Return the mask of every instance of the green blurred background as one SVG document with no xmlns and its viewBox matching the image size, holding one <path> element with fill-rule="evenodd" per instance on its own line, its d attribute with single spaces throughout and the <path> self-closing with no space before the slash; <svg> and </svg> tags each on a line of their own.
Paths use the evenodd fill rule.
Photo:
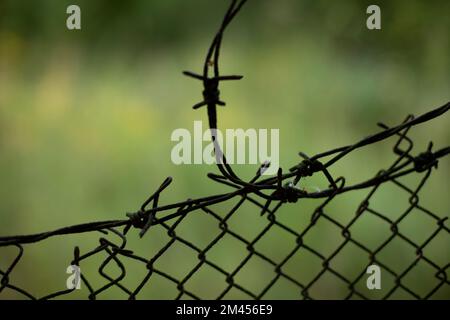
<svg viewBox="0 0 450 320">
<path fill-rule="evenodd" d="M 181 70 L 200 71 L 205 53 L 229 2 L 222 0 L 122 1 L 0 0 L 0 235 L 35 233 L 77 223 L 123 218 L 126 211 L 133 211 L 169 174 L 175 181 L 161 198 L 161 204 L 227 191 L 206 178 L 206 173 L 217 169 L 209 166 L 176 166 L 170 162 L 171 132 L 177 128 L 192 128 L 194 120 L 206 120 L 205 110 L 194 111 L 190 107 L 201 99 L 201 88 L 198 82 L 182 76 Z M 244 74 L 243 81 L 223 84 L 221 91 L 228 107 L 219 109 L 219 128 L 280 128 L 280 165 L 286 169 L 299 161 L 298 150 L 311 154 L 354 142 L 377 131 L 376 122 L 397 125 L 410 113 L 417 115 L 449 102 L 450 73 L 450 1 L 381 1 L 382 31 L 369 31 L 366 27 L 368 1 L 250 0 L 225 35 L 221 65 L 223 74 Z M 65 271 L 76 244 L 84 252 L 96 246 L 99 234 L 50 239 L 27 249 L 24 259 L 11 276 L 11 282 L 41 295 L 65 287 Z M 349 156 L 333 167 L 332 175 L 347 177 L 347 184 L 363 181 L 391 163 L 393 139 Z M 421 194 L 421 204 L 442 217 L 449 214 L 449 160 L 444 158 Z M 203 248 L 220 232 L 217 223 L 207 215 L 194 213 L 179 229 L 179 233 Z M 418 154 L 431 139 L 439 149 L 450 144 L 448 115 L 411 130 Z M 351 232 L 370 248 L 375 248 L 391 234 L 387 223 L 366 214 Z M 272 267 L 254 258 L 234 279 L 257 293 L 275 276 Z M 247 253 L 245 246 L 229 236 L 207 255 L 230 273 Z M 157 266 L 181 279 L 198 261 L 195 253 L 177 244 Z M 204 298 L 214 298 L 226 285 L 224 276 L 203 266 L 200 272 L 185 286 Z M 391 185 L 386 185 L 373 201 L 373 205 L 392 219 L 397 218 L 408 205 L 407 196 Z M 329 254 L 344 240 L 338 230 L 325 222 L 320 222 L 305 241 L 325 255 Z M 251 240 L 267 222 L 252 205 L 248 204 L 230 222 L 230 226 Z M 436 223 L 416 210 L 399 225 L 400 230 L 420 244 L 436 229 Z M 295 245 L 295 238 L 275 229 L 256 248 L 280 262 Z M 414 248 L 398 239 L 378 256 L 400 274 L 415 258 Z M 366 253 L 350 245 L 331 264 L 352 280 L 361 271 L 368 258 Z M 278 218 L 298 231 L 307 224 L 317 201 L 303 201 L 281 210 Z M 320 261 L 306 252 L 299 252 L 285 268 L 300 281 L 305 282 L 320 271 Z M 154 228 L 140 241 L 132 231 L 130 248 L 150 258 L 169 239 L 162 229 Z M 343 223 L 348 223 L 367 190 L 343 196 L 329 206 L 330 215 Z M 422 296 L 438 283 L 430 266 L 420 262 L 404 281 Z M 310 292 L 312 297 L 339 298 L 347 293 L 344 283 L 328 273 Z M 173 298 L 177 292 L 175 285 L 155 275 L 144 289 L 139 298 Z M 450 241 L 448 235 L 437 238 L 426 247 L 425 255 L 442 267 L 450 260 Z M 300 289 L 281 279 L 264 297 L 281 299 L 298 297 Z M 69 32 L 66 27 L 66 7 L 71 4 L 80 5 L 82 30 Z M 127 264 L 128 274 L 123 283 L 132 289 L 145 274 L 145 266 Z M 366 296 L 381 298 L 393 286 L 393 278 L 383 272 L 382 291 L 368 291 L 362 280 L 358 287 Z M 94 272 L 100 260 L 94 257 L 81 271 L 97 285 L 104 283 Z M 0 267 L 4 271 L 14 254 L 14 248 L 1 248 Z M 327 187 L 323 179 L 309 179 L 301 186 L 306 188 Z M 235 169 L 246 178 L 256 171 L 256 166 L 241 166 Z M 120 290 L 112 289 L 98 296 L 104 298 L 124 298 Z M 450 289 L 443 285 L 434 298 L 450 299 Z M 0 298 L 19 298 L 14 292 L 5 290 Z M 88 295 L 85 287 L 69 297 L 76 298 Z M 247 298 L 233 289 L 226 298 Z M 412 298 L 409 294 L 399 289 L 394 298 Z M 418 176 L 405 179 L 411 187 L 417 186 Z M 223 215 L 230 203 L 216 208 Z M 110 273 L 119 274 L 112 266 Z"/>
</svg>

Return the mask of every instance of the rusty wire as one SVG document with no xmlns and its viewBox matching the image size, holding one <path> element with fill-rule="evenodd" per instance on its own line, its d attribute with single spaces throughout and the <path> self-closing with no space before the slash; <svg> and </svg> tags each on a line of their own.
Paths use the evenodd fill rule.
<svg viewBox="0 0 450 320">
<path fill-rule="evenodd" d="M 101 232 L 106 236 L 99 239 L 99 245 L 90 251 L 82 253 L 75 246 L 72 264 L 76 265 L 100 253 L 106 253 L 107 257 L 98 269 L 99 275 L 107 280 L 107 284 L 95 289 L 86 275 L 81 273 L 81 279 L 90 292 L 88 299 L 95 299 L 102 293 L 112 287 L 117 287 L 126 294 L 129 299 L 135 299 L 153 275 L 159 275 L 176 286 L 178 293 L 174 298 L 223 299 L 233 287 L 252 299 L 262 299 L 281 277 L 299 288 L 298 298 L 310 299 L 317 298 L 310 295 L 310 289 L 326 272 L 331 273 L 347 286 L 348 294 L 344 298 L 368 298 L 356 286 L 367 270 L 363 267 L 356 277 L 349 278 L 333 268 L 331 261 L 350 243 L 361 249 L 368 256 L 367 265 L 377 264 L 394 277 L 394 285 L 383 298 L 388 299 L 400 288 L 416 299 L 431 298 L 443 286 L 450 284 L 447 274 L 450 262 L 443 265 L 434 262 L 424 254 L 424 248 L 439 235 L 450 236 L 450 230 L 446 223 L 447 217 L 442 218 L 420 205 L 418 194 L 437 165 L 439 160 L 450 153 L 450 147 L 433 150 L 432 142 L 424 152 L 413 155 L 413 141 L 407 135 L 408 131 L 415 126 L 441 116 L 449 110 L 450 103 L 417 117 L 408 116 L 402 124 L 391 127 L 381 123 L 379 132 L 349 145 L 333 149 L 310 157 L 300 151 L 301 161 L 284 174 L 281 168 L 275 177 L 261 179 L 262 173 L 271 165 L 265 162 L 248 182 L 240 178 L 227 162 L 216 139 L 217 119 L 216 106 L 226 106 L 220 98 L 219 86 L 221 81 L 242 79 L 239 75 L 224 76 L 219 73 L 220 49 L 225 29 L 241 9 L 247 0 L 233 0 L 207 53 L 202 74 L 185 71 L 185 75 L 203 81 L 203 101 L 194 105 L 194 109 L 206 106 L 219 172 L 207 174 L 213 181 L 233 188 L 230 192 L 163 205 L 158 202 L 160 197 L 173 180 L 169 176 L 154 193 L 142 204 L 137 212 L 127 213 L 127 219 L 85 223 L 38 234 L 0 237 L 0 248 L 17 248 L 17 255 L 5 269 L 1 269 L 0 296 L 7 289 L 12 290 L 27 298 L 34 299 L 38 298 L 27 290 L 13 284 L 11 276 L 22 257 L 26 246 L 56 236 L 97 232 Z M 328 169 L 353 151 L 392 137 L 398 137 L 393 150 L 396 158 L 388 169 L 381 170 L 373 178 L 351 185 L 346 185 L 344 177 L 333 178 Z M 216 238 L 203 248 L 176 234 L 176 227 L 191 216 L 194 211 L 203 213 L 216 220 L 219 232 Z M 396 221 L 372 208 L 369 201 L 386 182 L 393 184 L 408 195 L 408 206 Z M 350 229 L 362 215 L 371 215 L 389 224 L 391 235 L 373 251 L 351 234 Z M 177 242 L 190 249 L 198 258 L 198 264 L 181 279 L 155 266 L 157 262 Z M 231 229 L 226 223 L 247 202 L 252 203 L 268 223 L 254 239 L 248 239 Z M 141 257 L 126 247 L 128 232 L 134 228 L 139 230 L 139 235 L 151 237 L 151 229 L 157 225 L 167 231 L 168 241 L 156 254 L 149 258 Z M 207 253 L 227 235 L 246 245 L 247 255 L 232 272 L 227 271 L 216 262 L 207 257 Z M 269 283 L 259 292 L 255 292 L 238 283 L 234 278 L 253 256 L 258 257 L 273 268 Z M 254 247 L 272 228 L 279 228 L 294 237 L 296 245 L 282 261 L 276 261 Z M 301 231 L 277 220 L 277 212 L 282 206 L 291 205 L 301 199 L 316 199 L 321 202 L 311 214 L 310 223 Z M 319 220 L 326 220 L 339 230 L 342 236 L 342 241 L 331 254 L 325 255 L 304 240 Z M 327 213 L 327 207 L 333 199 L 346 192 L 366 189 L 370 192 L 361 202 L 351 220 L 344 225 Z M 223 275 L 216 280 L 224 283 L 224 290 L 216 297 L 202 297 L 191 291 L 186 284 L 203 265 L 207 265 Z M 418 210 L 436 223 L 436 228 L 423 243 L 416 243 L 400 231 L 398 225 L 413 209 Z M 402 239 L 415 250 L 416 257 L 403 272 L 396 272 L 376 256 L 398 238 Z M 301 282 L 282 269 L 287 262 L 304 249 L 321 261 L 321 268 L 307 281 Z M 434 270 L 432 276 L 437 282 L 430 291 L 423 295 L 417 293 L 402 281 L 420 260 Z M 148 273 L 136 287 L 129 289 L 123 282 L 127 273 L 124 258 L 143 263 Z M 316 174 L 323 174 L 330 186 L 324 190 L 309 192 L 297 187 L 301 179 Z M 237 198 L 237 204 L 223 217 L 212 209 L 214 205 L 231 201 Z M 420 183 L 414 188 L 410 188 L 398 179 L 410 175 L 420 175 Z M 38 299 L 49 299 L 72 293 L 73 288 L 49 294 Z M 104 269 L 110 264 L 114 264 L 121 271 L 117 277 L 111 277 Z M 213 66 L 213 76 L 208 75 Z M 107 239 L 108 235 L 116 240 Z"/>
</svg>

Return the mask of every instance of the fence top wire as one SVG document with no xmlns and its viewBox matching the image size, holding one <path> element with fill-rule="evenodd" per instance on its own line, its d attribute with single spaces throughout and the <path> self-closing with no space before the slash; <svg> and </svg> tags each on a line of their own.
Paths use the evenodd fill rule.
<svg viewBox="0 0 450 320">
<path fill-rule="evenodd" d="M 117 236 L 120 241 L 119 245 L 101 237 L 99 246 L 83 255 L 75 246 L 72 264 L 78 265 L 81 261 L 101 252 L 106 252 L 108 256 L 99 269 L 99 274 L 110 282 L 96 291 L 85 276 L 81 274 L 81 279 L 89 289 L 91 299 L 112 286 L 118 287 L 133 300 L 148 280 L 149 275 L 133 290 L 129 290 L 120 282 L 126 275 L 125 267 L 118 257 L 125 257 L 145 263 L 150 275 L 156 273 L 177 285 L 179 299 L 184 296 L 199 299 L 197 295 L 183 286 L 201 266 L 206 264 L 226 276 L 227 287 L 217 298 L 222 298 L 234 287 L 252 298 L 261 299 L 279 278 L 284 278 L 300 287 L 303 298 L 310 298 L 309 289 L 327 270 L 346 283 L 350 292 L 346 297 L 367 298 L 354 287 L 365 273 L 365 269 L 352 281 L 330 267 L 330 262 L 347 243 L 352 243 L 370 255 L 370 263 L 377 263 L 394 276 L 396 285 L 384 298 L 388 298 L 400 287 L 415 298 L 429 298 L 444 284 L 449 284 L 446 273 L 450 263 L 441 267 L 423 255 L 423 248 L 442 231 L 450 235 L 450 230 L 445 224 L 446 218 L 441 218 L 418 204 L 418 193 L 430 175 L 433 168 L 437 168 L 438 161 L 450 153 L 450 146 L 434 150 L 432 141 L 424 152 L 412 156 L 413 142 L 406 134 L 413 127 L 441 116 L 449 110 L 450 103 L 416 117 L 409 115 L 401 124 L 391 127 L 379 122 L 380 131 L 351 144 L 311 156 L 299 151 L 300 161 L 285 172 L 280 168 L 275 176 L 262 179 L 262 173 L 271 165 L 267 161 L 259 167 L 253 178 L 246 180 L 239 177 L 228 163 L 216 138 L 217 120 L 217 106 L 226 106 L 220 97 L 219 85 L 222 81 L 239 80 L 243 77 L 239 75 L 221 75 L 219 71 L 220 50 L 225 30 L 248 0 L 232 0 L 220 26 L 207 52 L 201 74 L 184 70 L 183 75 L 202 81 L 203 87 L 203 100 L 193 106 L 194 110 L 206 106 L 212 141 L 215 147 L 216 165 L 220 173 L 209 173 L 208 177 L 217 183 L 223 184 L 233 189 L 228 192 L 164 205 L 160 205 L 160 196 L 172 182 L 172 177 L 166 178 L 153 194 L 144 201 L 137 212 L 127 213 L 127 219 L 83 223 L 37 234 L 0 237 L 0 247 L 16 247 L 19 253 L 5 271 L 0 269 L 1 280 L 0 293 L 7 287 L 31 299 L 36 299 L 29 291 L 10 284 L 10 275 L 22 257 L 24 250 L 23 245 L 39 242 L 50 237 L 98 231 Z M 206 258 L 206 254 L 226 233 L 245 244 L 251 256 L 258 256 L 275 268 L 275 278 L 259 293 L 254 293 L 235 282 L 233 278 L 250 258 L 244 260 L 231 274 L 215 263 Z M 389 168 L 378 172 L 373 178 L 347 186 L 344 177 L 333 178 L 328 169 L 353 151 L 382 141 L 394 136 L 398 138 L 393 150 L 397 158 Z M 396 237 L 400 237 L 415 248 L 418 259 L 424 260 L 436 270 L 435 276 L 440 283 L 425 296 L 420 296 L 403 284 L 401 280 L 414 266 L 418 260 L 413 262 L 404 272 L 399 274 L 377 259 L 376 255 Z M 217 219 L 221 232 L 218 238 L 202 249 L 175 234 L 175 228 L 194 211 L 202 211 Z M 376 250 L 371 250 L 351 236 L 349 229 L 365 210 L 389 223 L 393 235 Z M 410 195 L 410 206 L 398 220 L 394 221 L 369 207 L 369 200 L 377 189 L 386 182 L 391 182 Z M 182 280 L 177 279 L 164 271 L 156 269 L 153 265 L 177 240 L 198 254 L 199 266 L 195 268 Z M 227 221 L 245 201 L 252 202 L 269 221 L 269 225 L 251 242 L 228 228 Z M 132 227 L 137 228 L 141 237 L 154 226 L 160 226 L 166 229 L 171 240 L 163 249 L 150 259 L 142 258 L 126 248 L 126 236 Z M 274 224 L 297 238 L 297 248 L 280 263 L 275 262 L 253 247 Z M 324 218 L 339 228 L 345 241 L 331 256 L 327 257 L 304 243 L 303 238 L 320 218 Z M 324 200 L 313 212 L 310 225 L 300 233 L 277 221 L 275 213 L 283 204 L 309 198 Z M 334 198 L 340 194 L 359 189 L 371 189 L 370 193 L 361 203 L 352 221 L 346 227 L 325 213 L 324 208 Z M 438 229 L 421 245 L 415 243 L 398 231 L 397 224 L 414 208 L 421 210 L 438 223 Z M 283 266 L 300 248 L 304 248 L 322 260 L 322 270 L 307 284 L 301 283 L 282 271 Z M 301 179 L 320 173 L 327 179 L 329 186 L 324 190 L 309 192 L 297 187 Z M 235 199 L 240 199 L 224 219 L 215 213 L 211 206 Z M 419 186 L 412 190 L 397 179 L 415 173 L 424 173 Z M 121 275 L 115 279 L 107 275 L 103 270 L 112 261 L 121 271 Z M 50 294 L 42 298 L 48 299 L 72 292 L 74 288 Z"/>
</svg>

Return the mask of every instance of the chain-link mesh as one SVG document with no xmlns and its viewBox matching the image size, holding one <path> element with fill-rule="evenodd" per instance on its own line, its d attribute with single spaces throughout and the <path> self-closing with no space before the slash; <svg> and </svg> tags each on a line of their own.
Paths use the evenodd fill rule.
<svg viewBox="0 0 450 320">
<path fill-rule="evenodd" d="M 89 250 L 74 249 L 71 264 L 81 267 L 81 283 L 89 292 L 89 299 L 101 298 L 112 290 L 127 299 L 159 297 L 158 291 L 177 299 L 219 299 L 234 298 L 257 299 L 271 298 L 292 299 L 321 299 L 325 298 L 366 299 L 410 298 L 419 299 L 450 297 L 450 284 L 447 274 L 449 268 L 450 230 L 443 217 L 425 208 L 419 200 L 419 194 L 441 158 L 449 154 L 450 146 L 433 152 L 432 142 L 424 152 L 414 155 L 413 141 L 407 134 L 412 127 L 442 115 L 450 108 L 450 103 L 418 117 L 409 116 L 402 124 L 392 127 L 380 124 L 382 131 L 352 144 L 309 157 L 300 152 L 303 160 L 285 173 L 280 169 L 275 177 L 262 179 L 262 173 L 270 165 L 265 162 L 250 181 L 241 180 L 227 163 L 212 133 L 220 174 L 207 175 L 216 183 L 231 188 L 231 192 L 160 206 L 160 196 L 173 180 L 168 177 L 154 194 L 143 203 L 139 211 L 127 214 L 128 219 L 88 223 L 33 235 L 0 237 L 0 296 L 48 299 L 66 295 L 70 298 L 76 288 L 37 295 L 29 291 L 23 280 L 15 278 L 15 270 L 19 268 L 27 248 L 39 246 L 54 237 L 60 241 L 75 235 L 86 238 L 101 232 L 98 245 L 93 244 Z M 348 154 L 366 146 L 390 139 L 395 139 L 393 164 L 371 178 L 358 184 L 346 185 L 344 177 L 334 178 L 329 169 Z M 204 101 L 193 107 L 207 106 L 210 129 L 217 129 L 216 105 L 225 105 L 219 98 L 218 84 L 223 80 L 239 80 L 240 76 L 219 76 L 219 53 L 224 30 L 246 1 L 233 1 L 207 54 L 203 75 L 184 73 L 204 82 Z M 383 277 L 383 290 L 371 292 L 366 286 L 367 268 L 372 265 L 380 266 Z M 328 189 L 311 192 L 298 187 L 301 179 L 320 174 L 329 184 Z M 345 212 L 335 203 L 350 194 L 359 199 L 352 213 Z M 195 237 L 187 231 L 201 219 L 206 237 Z M 380 202 L 376 196 L 384 191 L 394 195 L 396 204 Z M 149 249 L 140 254 L 131 246 L 138 241 L 149 243 Z M 144 239 L 136 239 L 135 229 L 140 229 L 139 235 Z M 207 76 L 212 63 L 214 76 Z M 281 237 L 283 246 L 276 247 Z M 282 211 L 290 207 L 288 214 Z M 95 264 L 98 272 L 92 272 Z"/>
</svg>

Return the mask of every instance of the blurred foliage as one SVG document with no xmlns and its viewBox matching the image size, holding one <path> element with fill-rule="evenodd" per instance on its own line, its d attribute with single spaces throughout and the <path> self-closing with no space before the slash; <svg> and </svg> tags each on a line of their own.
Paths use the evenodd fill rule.
<svg viewBox="0 0 450 320">
<path fill-rule="evenodd" d="M 125 51 L 132 54 L 142 53 L 144 49 L 153 50 L 155 45 L 174 46 L 185 45 L 198 38 L 199 34 L 209 36 L 213 30 L 204 27 L 214 25 L 221 17 L 227 3 L 223 1 L 196 0 L 195 2 L 181 1 L 157 1 L 133 0 L 125 2 L 117 0 L 75 1 L 65 1 L 43 0 L 38 4 L 30 0 L 1 0 L 0 5 L 0 27 L 2 31 L 11 32 L 18 35 L 28 43 L 39 42 L 66 42 L 92 50 L 96 49 L 101 52 L 106 49 Z M 365 27 L 365 10 L 372 1 L 348 0 L 341 3 L 327 0 L 307 0 L 303 1 L 284 0 L 280 1 L 255 1 L 240 22 L 239 27 L 242 36 L 264 41 L 276 35 L 302 35 L 320 40 L 326 39 L 347 53 L 382 54 L 400 54 L 410 62 L 419 60 L 438 47 L 443 57 L 447 57 L 449 53 L 448 32 L 450 25 L 448 14 L 450 10 L 450 3 L 444 0 L 420 1 L 399 0 L 382 2 L 383 20 L 383 32 L 368 33 Z M 74 33 L 63 28 L 67 16 L 65 10 L 69 4 L 77 4 L 82 8 L 83 24 L 83 33 Z M 440 43 L 433 46 L 429 45 L 434 42 Z"/>
<path fill-rule="evenodd" d="M 93 220 L 118 219 L 137 207 L 170 174 L 176 181 L 161 199 L 162 204 L 227 190 L 207 180 L 206 173 L 216 169 L 208 166 L 175 166 L 170 162 L 171 132 L 178 127 L 192 128 L 193 120 L 206 119 L 203 111 L 193 111 L 190 106 L 199 100 L 201 89 L 198 83 L 182 77 L 181 70 L 200 70 L 202 59 L 229 1 L 196 0 L 192 1 L 110 1 L 0 0 L 0 235 L 30 233 Z M 297 151 L 312 154 L 353 142 L 377 130 L 375 125 L 379 120 L 391 125 L 401 122 L 409 113 L 420 114 L 449 101 L 450 75 L 450 1 L 381 1 L 382 31 L 366 30 L 366 8 L 370 1 L 250 0 L 225 36 L 221 66 L 224 73 L 239 73 L 246 77 L 239 83 L 225 84 L 221 90 L 228 107 L 219 110 L 219 126 L 223 128 L 280 128 L 281 164 L 285 169 L 298 161 Z M 81 249 L 94 247 L 95 237 L 55 239 L 26 255 L 26 263 L 14 276 L 14 281 L 32 285 L 41 293 L 65 285 L 65 265 L 71 258 L 73 245 L 81 245 Z M 347 176 L 347 184 L 364 180 L 389 164 L 391 144 L 385 142 L 344 159 L 333 168 L 332 174 Z M 449 213 L 449 163 L 445 158 L 422 194 L 423 205 L 442 215 Z M 444 117 L 411 130 L 419 153 L 423 151 L 431 138 L 439 148 L 450 144 L 448 119 Z M 299 228 L 310 218 L 311 210 L 317 203 L 304 202 L 301 206 L 291 206 L 282 211 L 280 218 Z M 333 206 L 335 216 L 346 221 L 353 213 L 365 192 L 355 192 Z M 220 230 L 194 219 L 185 226 L 191 240 L 203 243 L 210 233 Z M 381 222 L 368 220 L 358 226 L 359 235 L 374 245 L 387 237 L 388 230 L 371 233 Z M 328 251 L 341 237 L 325 227 L 318 227 L 310 241 Z M 82 31 L 70 31 L 65 28 L 66 6 L 77 3 L 82 9 Z M 383 192 L 379 200 L 383 210 L 397 214 L 408 202 L 394 192 Z M 258 212 L 251 207 L 233 227 L 254 231 L 260 225 Z M 386 255 L 387 262 L 397 266 L 410 259 L 413 251 L 399 245 Z M 413 236 L 427 235 L 435 228 L 419 217 L 406 223 Z M 268 252 L 277 253 L 289 249 L 292 240 L 275 235 L 264 246 Z M 450 259 L 449 243 L 444 240 L 425 253 L 444 263 Z M 215 257 L 231 268 L 238 252 L 231 240 Z M 167 239 L 155 233 L 150 244 L 145 240 L 132 242 L 135 250 L 154 250 Z M 290 267 L 301 276 L 320 267 L 311 257 Z M 189 266 L 191 255 L 175 251 L 163 265 L 167 269 L 182 260 Z M 256 266 L 242 280 L 261 285 L 264 266 Z M 324 294 L 337 297 L 343 291 L 331 280 L 317 289 Z M 347 259 L 339 262 L 344 270 L 357 270 L 358 253 L 350 251 Z M 148 297 L 158 298 L 170 297 L 170 289 L 162 281 Z M 319 179 L 304 182 L 306 188 L 324 187 L 325 182 Z M 292 289 L 285 283 L 271 297 L 280 298 Z M 415 283 L 424 290 L 429 283 L 419 272 Z M 249 177 L 256 168 L 243 166 L 237 171 Z M 35 278 L 32 270 L 54 270 Z M 447 287 L 437 297 L 450 298 Z M 205 288 L 204 282 L 194 282 L 195 289 Z M 213 284 L 204 294 L 213 294 Z M 109 297 L 120 297 L 113 292 Z"/>
</svg>

